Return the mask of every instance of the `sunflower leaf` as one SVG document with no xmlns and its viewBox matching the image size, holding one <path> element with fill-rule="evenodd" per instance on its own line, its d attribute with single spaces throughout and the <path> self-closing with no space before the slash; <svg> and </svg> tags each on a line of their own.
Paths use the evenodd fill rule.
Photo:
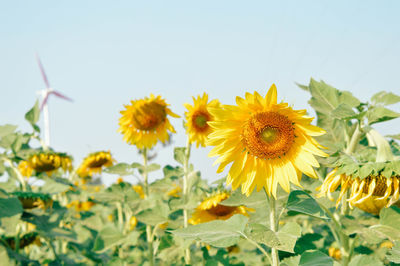
<svg viewBox="0 0 400 266">
<path fill-rule="evenodd" d="M 324 266 L 333 265 L 333 259 L 320 251 L 307 251 L 302 254 L 298 265 L 301 266 Z"/>
<path fill-rule="evenodd" d="M 386 254 L 386 258 L 390 261 L 394 263 L 400 263 L 400 241 L 395 241 L 394 246 L 389 250 L 387 256 Z"/>
<path fill-rule="evenodd" d="M 278 231 L 277 236 L 279 240 L 280 244 L 279 245 L 275 247 L 276 249 L 284 251 L 294 253 L 294 248 L 297 240 L 301 235 L 302 228 L 296 223 L 294 222 L 288 222 Z"/>
<path fill-rule="evenodd" d="M 369 125 L 394 119 L 400 117 L 400 114 L 391 110 L 381 106 L 377 106 L 369 109 L 366 115 L 368 119 Z"/>
<path fill-rule="evenodd" d="M 312 196 L 305 192 L 301 190 L 296 190 L 291 192 L 288 198 L 287 205 L 286 207 L 288 211 L 298 213 L 304 214 L 318 218 L 325 219 L 329 219 L 329 218 L 319 205 L 315 199 Z"/>
<path fill-rule="evenodd" d="M 175 147 L 174 150 L 174 159 L 179 163 L 183 165 L 185 160 L 185 156 L 186 148 L 184 147 Z"/>
<path fill-rule="evenodd" d="M 39 119 L 40 113 L 39 103 L 40 102 L 36 101 L 34 106 L 25 114 L 25 118 L 32 126 L 36 125 L 36 124 Z"/>
<path fill-rule="evenodd" d="M 15 125 L 5 124 L 7 125 L 0 126 L 0 138 L 8 135 L 13 133 L 17 128 L 17 126 Z"/>
<path fill-rule="evenodd" d="M 198 240 L 213 246 L 218 247 L 228 247 L 238 243 L 240 237 L 244 235 L 244 230 L 246 225 L 248 221 L 248 218 L 242 215 L 238 214 L 233 216 L 229 219 L 225 221 L 219 220 L 213 221 L 192 226 L 185 228 L 172 231 L 172 233 L 185 239 L 190 240 Z"/>
<path fill-rule="evenodd" d="M 108 167 L 104 169 L 104 172 L 123 176 L 128 175 L 132 175 L 133 171 L 132 170 L 133 166 L 126 163 L 118 163 L 118 164 Z"/>
<path fill-rule="evenodd" d="M 349 105 L 341 103 L 341 104 L 334 109 L 331 113 L 332 117 L 343 120 L 358 118 L 358 114 L 354 112 L 354 111 Z"/>
<path fill-rule="evenodd" d="M 400 96 L 390 92 L 389 92 L 382 91 L 375 94 L 371 97 L 372 104 L 375 105 L 389 105 L 394 104 L 400 102 Z"/>
</svg>

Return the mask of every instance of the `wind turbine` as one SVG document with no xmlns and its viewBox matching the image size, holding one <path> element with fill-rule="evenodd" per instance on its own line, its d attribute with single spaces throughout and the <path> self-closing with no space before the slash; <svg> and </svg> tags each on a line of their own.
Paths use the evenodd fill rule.
<svg viewBox="0 0 400 266">
<path fill-rule="evenodd" d="M 42 64 L 38 55 L 37 53 L 36 55 L 36 59 L 40 69 L 42 77 L 46 86 L 46 89 L 44 89 L 37 92 L 42 96 L 42 101 L 41 105 L 40 110 L 43 111 L 44 123 L 44 127 L 45 143 L 48 148 L 50 145 L 50 133 L 49 116 L 48 99 L 51 94 L 68 101 L 72 101 L 72 99 L 51 88 Z"/>
</svg>

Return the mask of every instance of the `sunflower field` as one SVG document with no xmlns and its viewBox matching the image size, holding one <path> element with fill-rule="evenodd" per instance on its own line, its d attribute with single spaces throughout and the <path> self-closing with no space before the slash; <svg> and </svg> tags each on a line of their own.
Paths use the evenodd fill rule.
<svg viewBox="0 0 400 266">
<path fill-rule="evenodd" d="M 389 108 L 400 101 L 400 96 L 384 91 L 377 93 L 367 102 L 363 102 L 350 92 L 337 89 L 323 82 L 311 79 L 310 84 L 298 86 L 310 94 L 309 104 L 315 111 L 315 117 L 280 100 L 276 86 L 272 85 L 263 96 L 256 92 L 236 97 L 236 105 L 227 105 L 205 93 L 183 101 L 186 111 L 182 116 L 175 113 L 164 97 L 152 94 L 142 99 L 133 99 L 121 108 L 118 124 L 122 139 L 142 156 L 140 162 L 119 162 L 114 159 L 113 151 L 98 151 L 87 155 L 82 162 L 77 162 L 65 151 L 55 151 L 41 139 L 41 129 L 37 124 L 41 112 L 38 101 L 26 114 L 25 118 L 32 126 L 30 132 L 21 132 L 16 125 L 0 125 L 0 243 L 0 265 L 272 265 L 301 266 L 312 265 L 400 265 L 400 135 L 383 136 L 375 125 L 397 118 L 400 114 Z M 175 165 L 165 165 L 158 161 L 152 150 L 157 144 L 172 145 L 170 138 L 177 131 L 170 122 L 174 119 L 181 119 L 187 134 L 186 146 L 174 148 Z M 191 150 L 206 147 L 212 147 L 209 156 L 214 158 L 222 179 L 210 184 L 191 159 Z M 119 181 L 107 187 L 100 181 L 103 173 L 117 176 Z M 133 184 L 126 181 L 129 176 L 137 177 L 138 182 Z M 153 171 L 162 169 L 161 175 Z"/>
</svg>

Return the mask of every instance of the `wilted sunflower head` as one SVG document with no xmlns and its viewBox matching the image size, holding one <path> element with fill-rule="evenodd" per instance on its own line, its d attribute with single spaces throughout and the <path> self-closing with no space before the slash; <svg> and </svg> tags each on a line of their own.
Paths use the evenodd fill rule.
<svg viewBox="0 0 400 266">
<path fill-rule="evenodd" d="M 19 242 L 19 248 L 21 249 L 26 247 L 32 244 L 36 244 L 37 246 L 41 246 L 40 238 L 37 232 L 29 232 L 20 237 Z M 4 239 L 7 243 L 12 249 L 15 249 L 16 244 L 15 243 L 15 237 L 8 237 Z"/>
<path fill-rule="evenodd" d="M 21 174 L 26 177 L 30 177 L 31 176 L 33 172 L 33 168 L 29 165 L 28 161 L 24 161 L 26 160 L 19 162 L 18 168 Z"/>
<path fill-rule="evenodd" d="M 299 181 L 302 173 L 315 178 L 317 177 L 313 168 L 320 166 L 313 155 L 327 156 L 313 137 L 325 134 L 324 130 L 311 124 L 313 118 L 306 116 L 306 110 L 294 110 L 285 103 L 277 103 L 277 90 L 273 84 L 264 98 L 255 91 L 254 94 L 246 93 L 245 99 L 237 96 L 236 101 L 237 105 L 225 105 L 221 108 L 209 108 L 210 113 L 214 116 L 215 121 L 209 122 L 213 132 L 209 135 L 207 143 L 214 147 L 209 156 L 219 156 L 214 164 L 221 164 L 216 172 L 222 172 L 228 164 L 232 163 L 227 178 L 227 185 L 231 184 L 234 190 L 241 186 L 242 190 L 248 197 L 257 186 L 257 192 L 264 187 L 269 195 L 276 197 L 276 193 L 278 182 L 285 191 L 290 192 L 290 183 L 300 186 Z"/>
<path fill-rule="evenodd" d="M 204 148 L 206 145 L 206 139 L 208 135 L 212 132 L 212 128 L 207 123 L 214 120 L 213 116 L 208 110 L 209 107 L 217 108 L 221 105 L 217 99 L 208 102 L 208 96 L 205 92 L 202 97 L 198 96 L 197 98 L 193 97 L 193 105 L 186 103 L 184 105 L 188 111 L 185 113 L 186 123 L 185 123 L 189 137 L 190 144 L 196 142 L 196 148 L 200 145 Z"/>
<path fill-rule="evenodd" d="M 169 123 L 168 115 L 178 118 L 179 116 L 171 111 L 167 106 L 169 105 L 159 96 L 155 97 L 152 93 L 149 98 L 145 97 L 144 99 L 132 100 L 130 105 L 125 105 L 126 109 L 120 112 L 122 116 L 119 120 L 119 130 L 124 136 L 123 138 L 128 144 L 135 145 L 140 149 L 147 148 L 152 148 L 157 142 L 159 140 L 163 143 L 169 140 L 169 136 L 168 131 L 175 133 L 175 128 Z"/>
<path fill-rule="evenodd" d="M 108 151 L 100 151 L 98 152 L 92 153 L 87 156 L 83 161 L 79 168 L 78 167 L 77 173 L 80 177 L 84 177 L 91 176 L 97 173 L 101 173 L 103 167 L 107 167 L 112 166 L 115 161 L 112 157 L 110 152 Z"/>
<path fill-rule="evenodd" d="M 29 192 L 25 192 L 20 191 L 16 192 L 13 192 L 12 195 L 17 196 L 22 205 L 23 209 L 31 209 L 36 208 L 47 209 L 52 207 L 53 201 L 50 196 L 51 195 L 41 193 Z"/>
<path fill-rule="evenodd" d="M 242 206 L 227 206 L 219 204 L 226 199 L 231 195 L 226 192 L 221 192 L 206 199 L 202 202 L 199 205 L 188 222 L 193 225 L 207 222 L 215 220 L 226 220 L 236 214 L 241 214 L 249 217 L 248 211 L 254 211 L 253 209 Z"/>
<path fill-rule="evenodd" d="M 335 200 L 330 193 L 334 192 L 340 185 L 340 193 L 336 202 L 336 207 L 338 207 L 343 197 L 349 189 L 350 192 L 350 196 L 347 200 L 350 207 L 356 207 L 366 212 L 377 215 L 382 208 L 391 206 L 399 200 L 400 180 L 400 175 L 393 175 L 389 177 L 386 177 L 381 174 L 371 174 L 364 178 L 350 176 L 343 174 L 336 174 L 337 170 L 336 168 L 329 173 L 321 186 L 316 189 L 321 191 L 317 196 L 319 197 L 327 195 L 331 200 Z"/>
<path fill-rule="evenodd" d="M 60 168 L 66 171 L 72 171 L 72 158 L 64 153 L 58 153 L 50 151 L 41 152 L 31 155 L 26 162 L 27 163 L 22 162 L 19 166 L 22 174 L 27 174 L 24 176 L 30 176 L 33 170 L 39 173 L 46 172 L 49 176 L 56 170 Z"/>
</svg>

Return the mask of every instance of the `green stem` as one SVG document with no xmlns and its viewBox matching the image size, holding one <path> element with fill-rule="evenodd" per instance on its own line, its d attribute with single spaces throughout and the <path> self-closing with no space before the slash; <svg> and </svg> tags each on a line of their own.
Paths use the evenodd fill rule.
<svg viewBox="0 0 400 266">
<path fill-rule="evenodd" d="M 117 213 L 119 226 L 121 230 L 123 227 L 123 215 L 122 206 L 121 202 L 116 202 Z"/>
<path fill-rule="evenodd" d="M 19 182 L 20 182 L 22 189 L 22 191 L 26 191 L 26 187 L 27 185 L 24 176 L 22 176 L 22 175 L 17 167 L 15 167 L 13 163 L 10 159 L 3 157 L 3 160 L 9 164 L 9 165 L 15 173 Z"/>
<path fill-rule="evenodd" d="M 153 237 L 151 225 L 146 225 L 146 233 L 148 248 L 148 258 L 150 266 L 154 266 L 153 241 L 154 237 Z M 142 152 L 143 156 L 143 173 L 145 192 L 145 198 L 147 199 L 149 196 L 148 172 L 148 161 L 147 150 L 145 147 Z"/>
<path fill-rule="evenodd" d="M 349 155 L 353 154 L 356 148 L 358 143 L 359 143 L 362 133 L 360 129 L 360 124 L 358 123 L 354 132 L 350 140 L 345 151 L 345 153 Z"/>
<path fill-rule="evenodd" d="M 279 220 L 278 222 L 276 211 L 276 199 L 273 196 L 269 197 L 270 217 L 270 230 L 276 233 L 278 230 Z M 278 250 L 275 248 L 271 248 L 272 266 L 278 266 L 279 264 L 279 257 Z"/>
<path fill-rule="evenodd" d="M 189 193 L 191 188 L 188 187 L 189 180 L 189 160 L 190 156 L 191 144 L 188 136 L 187 141 L 185 153 L 184 167 L 183 188 L 183 193 L 184 207 L 183 211 L 184 217 L 184 228 L 188 227 L 188 211 L 186 205 L 187 205 Z M 190 252 L 190 248 L 189 247 L 185 249 L 185 262 L 186 264 L 190 264 L 191 258 Z"/>
<path fill-rule="evenodd" d="M 256 247 L 265 255 L 271 265 L 272 263 L 272 262 L 271 258 L 268 253 L 269 252 L 266 252 L 264 248 L 256 242 L 253 240 L 249 238 L 244 234 L 240 232 L 241 235 L 250 243 Z"/>
</svg>

